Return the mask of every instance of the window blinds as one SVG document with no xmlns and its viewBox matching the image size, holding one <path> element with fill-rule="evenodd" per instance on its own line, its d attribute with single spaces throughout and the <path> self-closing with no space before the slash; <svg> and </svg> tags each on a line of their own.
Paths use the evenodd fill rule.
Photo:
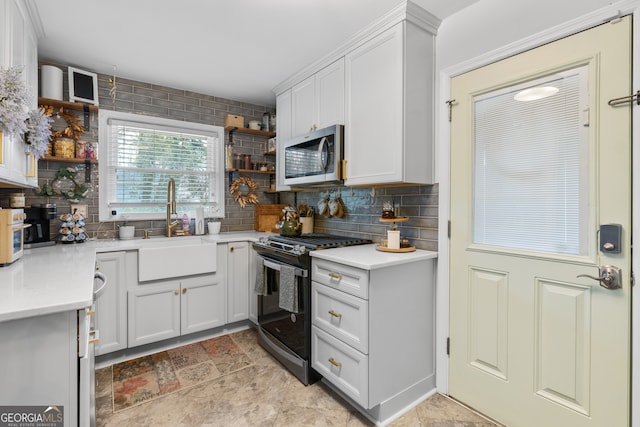
<svg viewBox="0 0 640 427">
<path fill-rule="evenodd" d="M 218 136 L 194 133 L 186 129 L 112 119 L 108 121 L 109 129 L 108 184 L 109 208 L 119 207 L 121 212 L 162 212 L 166 209 L 167 185 L 169 178 L 174 178 L 176 185 L 176 197 L 179 205 L 204 205 L 216 203 L 215 187 L 214 182 L 217 164 L 215 144 L 219 144 Z"/>
<path fill-rule="evenodd" d="M 586 253 L 585 231 L 588 219 L 588 132 L 583 121 L 583 112 L 587 106 L 586 67 L 547 77 L 542 80 L 486 94 L 474 99 L 475 116 L 474 129 L 474 192 L 473 243 L 520 249 L 566 254 L 581 255 Z M 557 87 L 560 91 L 551 97 L 527 102 L 516 101 L 513 96 L 521 90 L 536 85 Z"/>
</svg>

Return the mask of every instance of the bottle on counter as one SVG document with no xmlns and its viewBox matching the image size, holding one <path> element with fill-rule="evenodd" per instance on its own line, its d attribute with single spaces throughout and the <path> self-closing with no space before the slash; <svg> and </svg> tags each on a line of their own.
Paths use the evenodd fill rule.
<svg viewBox="0 0 640 427">
<path fill-rule="evenodd" d="M 182 219 L 182 228 L 186 235 L 187 233 L 188 235 L 190 225 L 190 221 L 188 215 L 185 213 L 184 212 Z"/>
</svg>

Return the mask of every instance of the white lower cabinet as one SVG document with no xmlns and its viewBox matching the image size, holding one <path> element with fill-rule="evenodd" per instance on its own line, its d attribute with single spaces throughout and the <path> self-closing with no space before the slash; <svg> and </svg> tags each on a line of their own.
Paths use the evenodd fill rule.
<svg viewBox="0 0 640 427">
<path fill-rule="evenodd" d="M 99 355 L 127 348 L 127 290 L 128 284 L 135 284 L 137 275 L 136 266 L 136 251 L 127 252 L 121 251 L 114 252 L 98 253 L 96 257 L 96 268 L 107 277 L 107 285 L 96 302 L 95 328 L 99 333 L 99 339 L 95 346 L 95 354 Z"/>
<path fill-rule="evenodd" d="M 75 427 L 79 425 L 78 418 L 79 382 L 84 379 L 79 377 L 79 353 L 78 328 L 82 321 L 79 315 L 86 316 L 83 311 L 69 311 L 15 320 L 0 322 L 0 363 L 3 368 L 0 390 L 0 401 L 3 406 L 13 405 L 18 406 L 44 406 L 43 410 L 50 405 L 56 405 L 63 409 L 64 422 L 60 425 L 67 427 Z M 53 425 L 46 423 L 24 422 L 2 422 L 1 425 Z"/>
<path fill-rule="evenodd" d="M 313 324 L 312 329 L 312 366 L 317 371 L 327 380 L 336 386 L 355 402 L 364 407 L 368 407 L 369 372 L 368 367 L 368 356 L 360 352 L 319 328 Z"/>
<path fill-rule="evenodd" d="M 175 337 L 180 335 L 180 280 L 173 280 L 168 283 L 143 285 L 134 290 L 128 291 L 128 346 L 133 347 Z"/>
<path fill-rule="evenodd" d="M 435 388 L 434 323 L 434 290 L 433 259 L 420 259 L 395 265 L 365 269 L 350 265 L 348 260 L 340 263 L 313 257 L 312 265 L 312 367 L 321 374 L 326 382 L 354 403 L 368 418 L 380 422 L 391 419 L 401 410 L 417 401 Z"/>
<path fill-rule="evenodd" d="M 223 269 L 213 273 L 167 280 L 162 280 L 140 283 L 128 291 L 128 347 L 133 347 L 208 329 L 226 324 L 227 314 L 227 301 L 226 278 Z M 217 260 L 218 266 L 224 265 L 226 258 L 226 252 L 218 251 Z"/>
<path fill-rule="evenodd" d="M 219 245 L 219 252 L 222 246 L 227 246 L 227 275 L 228 297 L 228 323 L 249 319 L 249 287 L 250 271 L 249 267 L 250 257 L 249 255 L 250 247 L 248 242 L 232 242 L 225 245 Z"/>
<path fill-rule="evenodd" d="M 205 275 L 187 278 L 181 281 L 181 296 L 180 300 L 181 324 L 180 331 L 181 335 L 205 330 L 224 325 L 227 319 L 226 312 L 226 288 L 223 276 L 216 274 Z"/>
</svg>

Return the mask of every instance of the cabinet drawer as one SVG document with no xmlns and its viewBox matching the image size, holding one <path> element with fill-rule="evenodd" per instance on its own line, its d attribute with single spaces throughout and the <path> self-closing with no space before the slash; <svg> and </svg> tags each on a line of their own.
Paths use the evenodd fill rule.
<svg viewBox="0 0 640 427">
<path fill-rule="evenodd" d="M 368 301 L 353 296 L 318 283 L 312 281 L 312 323 L 337 338 L 365 354 L 368 354 Z"/>
<path fill-rule="evenodd" d="M 368 271 L 346 265 L 319 259 L 312 259 L 312 280 L 317 282 L 364 299 L 368 299 L 369 272 Z"/>
<path fill-rule="evenodd" d="M 312 367 L 317 371 L 327 380 L 364 408 L 368 408 L 368 357 L 318 328 L 312 325 Z"/>
</svg>

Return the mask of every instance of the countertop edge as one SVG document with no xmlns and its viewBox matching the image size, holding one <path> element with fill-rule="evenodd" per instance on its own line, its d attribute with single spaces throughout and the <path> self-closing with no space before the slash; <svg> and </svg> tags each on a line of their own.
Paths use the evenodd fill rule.
<svg viewBox="0 0 640 427">
<path fill-rule="evenodd" d="M 115 240 L 92 240 L 81 244 L 57 245 L 38 248 L 26 249 L 22 258 L 7 266 L 0 268 L 0 322 L 5 322 L 68 311 L 82 310 L 93 305 L 93 280 L 95 269 L 96 254 L 101 253 L 124 251 L 136 251 L 145 247 L 153 247 L 188 244 L 199 242 L 220 244 L 243 241 L 252 242 L 272 233 L 250 231 L 167 238 L 157 237 L 149 239 Z"/>
<path fill-rule="evenodd" d="M 376 244 L 353 246 L 312 251 L 309 253 L 312 257 L 367 270 L 372 270 L 390 267 L 423 260 L 436 259 L 439 254 L 436 252 L 416 249 L 416 251 L 404 253 L 392 253 L 379 251 L 375 249 Z"/>
</svg>

